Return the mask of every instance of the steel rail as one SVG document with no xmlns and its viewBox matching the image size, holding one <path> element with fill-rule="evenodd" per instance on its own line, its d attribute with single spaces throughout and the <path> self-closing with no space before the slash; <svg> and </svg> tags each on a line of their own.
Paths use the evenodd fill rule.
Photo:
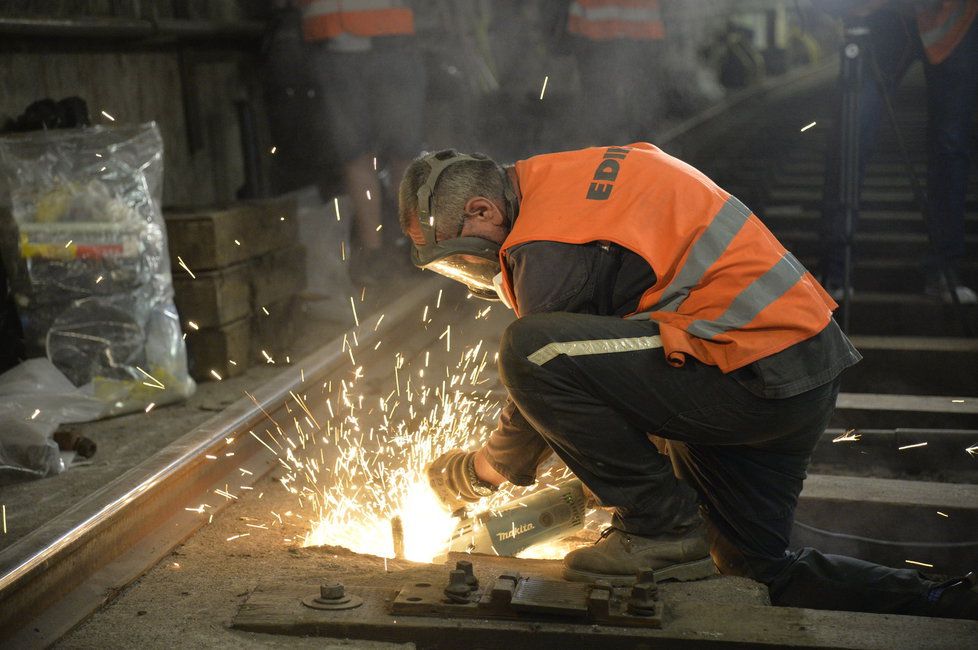
<svg viewBox="0 0 978 650">
<path fill-rule="evenodd" d="M 266 383 L 249 396 L 243 398 L 42 527 L 0 552 L 0 645 L 10 643 L 10 647 L 39 647 L 53 643 L 206 523 L 208 519 L 189 509 L 207 500 L 217 486 L 254 484 L 278 465 L 261 442 L 246 432 L 284 408 L 292 392 L 301 393 L 334 371 L 348 359 L 344 349 L 344 336 L 340 336 Z M 398 329 L 443 282 L 431 278 L 384 308 L 383 328 L 362 328 L 357 333 L 361 346 Z M 231 502 L 229 498 L 206 512 L 217 514 Z"/>
</svg>

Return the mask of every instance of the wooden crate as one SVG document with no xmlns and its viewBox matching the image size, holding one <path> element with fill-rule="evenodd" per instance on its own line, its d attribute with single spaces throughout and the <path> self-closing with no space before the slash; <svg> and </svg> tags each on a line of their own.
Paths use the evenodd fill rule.
<svg viewBox="0 0 978 650">
<path fill-rule="evenodd" d="M 284 363 L 286 355 L 294 354 L 292 340 L 294 336 L 298 301 L 293 294 L 267 304 L 268 315 L 262 310 L 229 323 L 189 331 L 186 338 L 191 374 L 197 381 L 212 381 L 216 379 L 210 371 L 215 370 L 222 378 L 234 377 L 241 374 L 252 365 L 268 363 L 263 351 L 278 363 Z"/>
<path fill-rule="evenodd" d="M 201 272 L 221 269 L 297 243 L 298 239 L 298 221 L 295 217 L 295 206 L 292 200 L 266 200 L 268 201 L 242 203 L 221 209 L 171 210 L 165 214 L 170 256 L 173 274 L 188 273 L 179 266 L 179 256 L 195 275 Z"/>
<path fill-rule="evenodd" d="M 186 339 L 191 377 L 198 381 L 211 381 L 216 379 L 210 372 L 215 371 L 224 379 L 242 374 L 251 365 L 252 335 L 252 317 L 248 316 L 227 324 L 188 332 Z"/>
<path fill-rule="evenodd" d="M 300 292 L 305 284 L 305 249 L 300 245 L 293 245 L 222 269 L 196 274 L 196 280 L 179 269 L 173 269 L 173 280 L 176 306 L 185 331 L 192 330 L 191 321 L 201 328 L 210 328 L 233 322 L 250 315 L 261 313 L 261 308 Z"/>
</svg>

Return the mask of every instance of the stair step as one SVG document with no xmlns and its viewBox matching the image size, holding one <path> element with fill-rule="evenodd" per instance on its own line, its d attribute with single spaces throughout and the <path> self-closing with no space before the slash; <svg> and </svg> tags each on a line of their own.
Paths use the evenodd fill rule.
<svg viewBox="0 0 978 650">
<path fill-rule="evenodd" d="M 915 428 L 952 429 L 978 429 L 978 397 L 918 395 L 844 392 L 839 394 L 830 426 L 846 429 Z"/>
<path fill-rule="evenodd" d="M 854 249 L 856 259 L 873 257 L 922 259 L 929 249 L 930 244 L 926 235 L 921 233 L 895 232 L 872 232 L 860 231 L 855 234 Z M 816 229 L 802 230 L 779 230 L 775 234 L 784 246 L 790 250 L 797 256 L 819 255 L 819 233 Z M 969 248 L 978 245 L 978 235 L 965 235 L 965 245 Z"/>
<path fill-rule="evenodd" d="M 857 334 L 851 337 L 854 344 L 863 356 L 863 360 L 843 373 L 842 390 L 851 393 L 863 392 L 941 396 L 952 395 L 978 395 L 978 339 L 916 336 L 861 336 Z M 900 316 L 885 316 L 887 310 L 878 310 L 878 316 L 869 308 L 853 310 L 853 329 L 858 332 L 857 324 L 875 333 L 885 328 L 880 323 Z M 918 322 L 904 322 L 905 331 L 918 332 L 925 328 Z M 904 302 L 911 303 L 910 310 L 914 309 L 912 302 L 905 297 Z M 971 313 L 973 318 L 977 311 L 973 309 Z"/>
<path fill-rule="evenodd" d="M 877 293 L 912 293 L 923 294 L 925 281 L 920 258 L 894 259 L 857 259 L 852 271 L 852 285 L 855 289 L 857 296 L 864 292 Z M 978 259 L 963 261 L 958 268 L 959 276 L 966 285 L 978 289 Z M 804 256 L 799 259 L 806 268 L 817 272 L 819 261 L 817 256 Z"/>
<path fill-rule="evenodd" d="M 834 553 L 857 557 L 885 565 L 912 568 L 920 566 L 908 564 L 907 560 L 928 563 L 936 573 L 963 574 L 978 565 L 978 490 L 977 485 L 862 477 L 812 474 L 807 479 L 800 497 L 790 543 L 792 548 L 810 546 Z M 904 453 L 921 451 L 914 449 Z"/>
</svg>

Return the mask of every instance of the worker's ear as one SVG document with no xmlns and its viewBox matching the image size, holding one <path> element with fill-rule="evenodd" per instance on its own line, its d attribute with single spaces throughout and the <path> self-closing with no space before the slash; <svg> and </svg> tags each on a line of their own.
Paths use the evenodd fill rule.
<svg viewBox="0 0 978 650">
<path fill-rule="evenodd" d="M 468 200 L 465 205 L 465 214 L 470 219 L 496 224 L 501 224 L 505 220 L 499 208 L 494 202 L 487 198 L 477 196 Z"/>
</svg>

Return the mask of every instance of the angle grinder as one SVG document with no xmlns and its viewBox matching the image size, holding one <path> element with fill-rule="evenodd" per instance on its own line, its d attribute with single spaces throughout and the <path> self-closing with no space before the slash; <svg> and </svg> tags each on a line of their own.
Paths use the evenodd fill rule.
<svg viewBox="0 0 978 650">
<path fill-rule="evenodd" d="M 513 556 L 528 547 L 562 538 L 583 528 L 586 509 L 586 499 L 583 486 L 579 479 L 572 478 L 508 503 L 500 509 L 491 510 L 463 518 L 453 532 L 447 548 L 447 552 L 467 552 Z"/>
</svg>

